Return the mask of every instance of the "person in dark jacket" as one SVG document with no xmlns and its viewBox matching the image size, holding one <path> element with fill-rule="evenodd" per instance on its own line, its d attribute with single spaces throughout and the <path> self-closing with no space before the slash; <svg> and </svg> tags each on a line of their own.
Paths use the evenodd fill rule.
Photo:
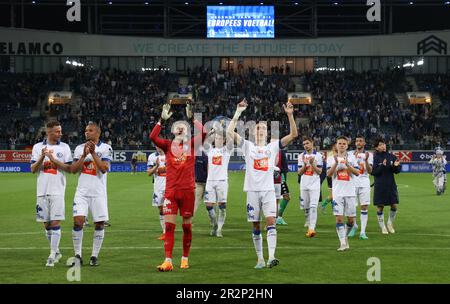
<svg viewBox="0 0 450 304">
<path fill-rule="evenodd" d="M 195 157 L 195 198 L 194 215 L 198 207 L 204 198 L 205 187 L 207 179 L 208 173 L 207 175 L 208 165 L 208 157 L 202 149 L 201 154 Z"/>
<path fill-rule="evenodd" d="M 400 162 L 394 154 L 387 152 L 386 144 L 383 139 L 376 139 L 374 146 L 375 150 L 373 164 L 372 174 L 374 177 L 374 205 L 377 206 L 377 212 L 378 222 L 383 234 L 395 233 L 393 225 L 397 212 L 397 207 L 399 203 L 399 199 L 397 187 L 395 180 L 394 175 L 400 173 L 401 169 Z M 385 227 L 383 210 L 385 205 L 390 205 L 390 211 L 389 218 L 386 225 Z"/>
</svg>

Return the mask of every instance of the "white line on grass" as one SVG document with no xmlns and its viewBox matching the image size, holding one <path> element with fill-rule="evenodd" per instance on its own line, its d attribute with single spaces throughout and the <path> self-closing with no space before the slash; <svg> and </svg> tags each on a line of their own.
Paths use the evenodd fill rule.
<svg viewBox="0 0 450 304">
<path fill-rule="evenodd" d="M 108 228 L 107 233 L 120 233 L 143 232 L 147 232 L 149 233 L 154 232 L 161 233 L 161 229 L 147 229 L 149 230 L 141 229 L 132 230 L 134 229 L 126 230 L 128 229 L 109 230 Z M 395 235 L 403 235 L 422 236 L 445 237 L 450 237 L 450 234 L 428 234 L 416 233 L 400 232 Z M 4 232 L 0 233 L 0 236 L 29 235 L 36 235 L 43 234 L 43 232 L 39 232 L 33 231 L 35 232 Z M 231 232 L 251 232 L 251 229 L 234 229 L 226 229 L 226 231 Z M 322 233 L 326 234 L 330 233 L 334 234 L 337 232 L 333 230 L 332 231 L 328 230 L 318 230 L 318 233 Z M 199 232 L 201 233 L 206 232 L 210 233 L 210 230 L 198 229 L 193 229 L 193 232 Z M 86 232 L 89 232 L 89 229 L 85 229 Z M 280 233 L 283 233 L 282 230 L 280 230 Z M 181 233 L 181 231 L 176 231 Z"/>
<path fill-rule="evenodd" d="M 418 251 L 441 250 L 450 250 L 450 247 L 394 247 L 390 246 L 388 247 L 378 247 L 356 248 L 351 248 L 350 251 L 371 250 L 383 250 L 394 251 L 398 250 L 409 251 Z M 161 246 L 120 246 L 116 247 L 102 247 L 102 250 L 161 250 L 165 247 Z M 237 250 L 246 249 L 250 250 L 255 248 L 252 246 L 224 246 L 204 247 L 192 246 L 191 249 L 198 249 L 205 250 L 209 249 L 214 250 L 218 249 L 231 250 Z M 303 246 L 280 246 L 276 249 L 293 250 L 305 249 L 308 250 L 335 250 L 337 247 L 333 247 Z M 0 250 L 8 251 L 23 250 L 48 250 L 48 247 L 0 247 Z M 60 249 L 67 250 L 72 250 L 72 247 L 60 247 Z M 84 247 L 84 249 L 92 249 L 92 247 Z M 177 248 L 180 249 L 181 247 Z"/>
</svg>

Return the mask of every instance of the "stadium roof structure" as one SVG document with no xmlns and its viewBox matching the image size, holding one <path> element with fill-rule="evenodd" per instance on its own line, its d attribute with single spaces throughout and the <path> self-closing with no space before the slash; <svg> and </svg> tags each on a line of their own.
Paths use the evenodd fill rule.
<svg viewBox="0 0 450 304">
<path fill-rule="evenodd" d="M 226 0 L 206 1 L 180 0 L 79 0 L 81 4 L 81 22 L 67 22 L 66 13 L 69 8 L 64 0 L 0 0 L 0 26 L 103 34 L 174 38 L 206 38 L 206 6 L 211 5 L 273 5 L 275 9 L 275 38 L 295 38 L 386 34 L 417 31 L 450 29 L 450 0 L 370 0 L 381 3 L 381 21 L 369 22 L 365 16 L 369 7 L 366 0 L 282 0 L 278 1 L 252 0 L 230 1 Z"/>
</svg>

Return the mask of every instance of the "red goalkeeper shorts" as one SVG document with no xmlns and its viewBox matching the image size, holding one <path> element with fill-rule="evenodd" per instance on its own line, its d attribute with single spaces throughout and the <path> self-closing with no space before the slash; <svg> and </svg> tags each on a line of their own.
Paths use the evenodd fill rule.
<svg viewBox="0 0 450 304">
<path fill-rule="evenodd" d="M 164 215 L 177 215 L 179 209 L 179 214 L 183 217 L 192 217 L 194 212 L 195 198 L 195 190 L 181 190 L 176 191 L 165 191 L 165 197 L 163 207 L 163 211 Z"/>
</svg>

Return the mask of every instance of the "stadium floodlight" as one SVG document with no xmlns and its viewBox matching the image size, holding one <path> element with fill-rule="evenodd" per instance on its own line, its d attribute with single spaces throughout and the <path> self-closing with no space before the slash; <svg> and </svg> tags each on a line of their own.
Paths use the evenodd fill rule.
<svg viewBox="0 0 450 304">
<path fill-rule="evenodd" d="M 295 2 L 294 5 L 299 5 L 299 3 L 297 2 Z"/>
<path fill-rule="evenodd" d="M 112 5 L 112 1 L 109 1 L 108 4 L 111 5 Z"/>
<path fill-rule="evenodd" d="M 143 4 L 148 5 L 149 5 L 149 2 L 146 2 Z"/>
<path fill-rule="evenodd" d="M 411 1 L 410 0 L 409 5 L 413 5 L 414 3 L 415 2 Z"/>
<path fill-rule="evenodd" d="M 223 2 L 220 2 L 219 5 L 223 5 Z"/>
<path fill-rule="evenodd" d="M 450 5 L 450 1 L 447 1 L 443 4 L 446 5 Z"/>
<path fill-rule="evenodd" d="M 32 4 L 36 4 L 36 1 L 32 1 Z"/>
<path fill-rule="evenodd" d="M 187 2 L 185 2 L 185 5 L 189 5 L 189 3 Z"/>
<path fill-rule="evenodd" d="M 415 63 L 413 62 L 408 62 L 404 64 L 403 63 L 403 67 L 414 67 L 415 65 Z"/>
</svg>

